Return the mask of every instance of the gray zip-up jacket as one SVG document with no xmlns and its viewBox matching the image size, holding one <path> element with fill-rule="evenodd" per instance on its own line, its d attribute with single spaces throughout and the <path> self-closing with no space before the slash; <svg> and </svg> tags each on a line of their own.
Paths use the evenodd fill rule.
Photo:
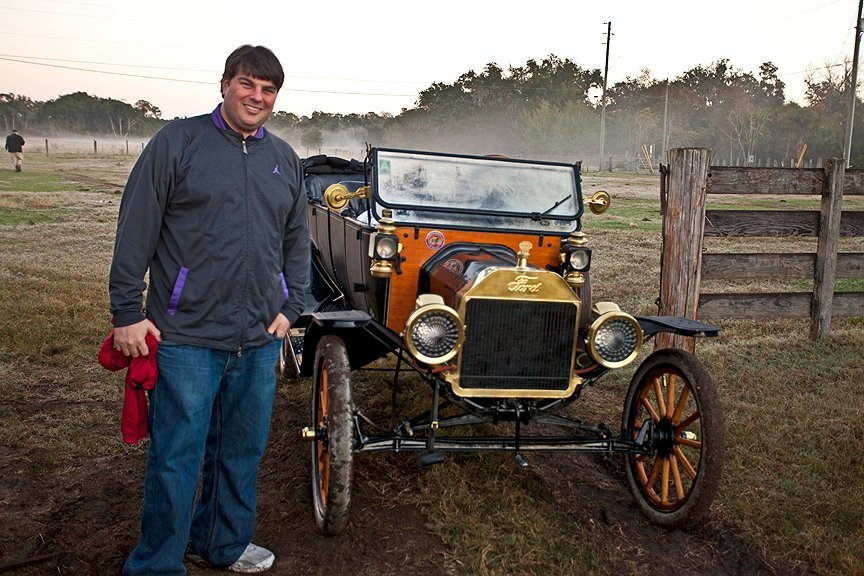
<svg viewBox="0 0 864 576">
<path fill-rule="evenodd" d="M 294 150 L 282 140 L 260 129 L 255 137 L 244 138 L 226 127 L 217 109 L 211 114 L 170 122 L 153 137 L 132 170 L 121 201 L 109 287 L 111 310 L 116 328 L 143 321 L 142 300 L 145 272 L 149 271 L 146 314 L 160 330 L 164 340 L 238 352 L 247 347 L 262 345 L 275 338 L 265 331 L 280 311 L 294 324 L 303 310 L 310 256 L 302 166 Z"/>
</svg>

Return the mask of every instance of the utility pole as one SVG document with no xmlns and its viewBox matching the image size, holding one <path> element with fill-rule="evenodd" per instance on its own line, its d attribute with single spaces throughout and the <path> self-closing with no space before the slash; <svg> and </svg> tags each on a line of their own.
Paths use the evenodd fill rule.
<svg viewBox="0 0 864 576">
<path fill-rule="evenodd" d="M 665 92 L 664 104 L 663 123 L 663 128 L 661 144 L 661 158 L 665 157 L 667 146 L 668 137 L 667 134 L 668 102 L 669 90 L 669 81 L 667 77 L 666 81 Z"/>
<path fill-rule="evenodd" d="M 858 10 L 856 24 L 856 35 L 853 56 L 848 111 L 847 116 L 845 140 L 845 159 L 847 168 L 851 168 L 851 148 L 853 129 L 855 105 L 857 97 L 857 75 L 859 55 L 859 49 L 862 30 L 862 5 L 864 5 L 864 0 L 859 0 Z"/>
<path fill-rule="evenodd" d="M 600 138 L 600 154 L 598 171 L 602 172 L 603 168 L 603 161 L 605 154 L 605 137 L 606 95 L 607 87 L 611 31 L 611 21 L 607 23 L 605 65 L 603 79 L 603 89 L 601 99 L 601 115 Z"/>
</svg>

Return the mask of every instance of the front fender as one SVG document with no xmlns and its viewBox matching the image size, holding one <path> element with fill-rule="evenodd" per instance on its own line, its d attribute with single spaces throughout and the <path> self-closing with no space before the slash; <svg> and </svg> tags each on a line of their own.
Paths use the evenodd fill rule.
<svg viewBox="0 0 864 576">
<path fill-rule="evenodd" d="M 658 333 L 665 332 L 673 333 L 677 335 L 699 337 L 714 337 L 719 334 L 720 328 L 710 324 L 682 317 L 672 316 L 649 316 L 641 317 L 637 316 L 636 318 L 642 329 L 646 339 Z"/>
<path fill-rule="evenodd" d="M 357 310 L 345 310 L 347 311 L 315 312 L 308 316 L 309 322 L 305 332 L 303 346 L 304 353 L 300 371 L 301 376 L 312 376 L 314 368 L 315 349 L 323 335 L 334 335 L 339 337 L 345 342 L 351 368 L 356 369 L 385 356 L 389 353 L 402 347 L 401 339 L 389 329 L 372 318 L 368 313 Z"/>
</svg>

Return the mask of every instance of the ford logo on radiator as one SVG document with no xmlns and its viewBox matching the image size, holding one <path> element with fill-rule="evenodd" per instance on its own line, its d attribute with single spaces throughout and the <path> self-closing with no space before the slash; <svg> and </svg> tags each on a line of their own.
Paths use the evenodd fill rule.
<svg viewBox="0 0 864 576">
<path fill-rule="evenodd" d="M 512 282 L 508 283 L 507 287 L 509 292 L 527 293 L 525 292 L 538 293 L 543 283 L 539 282 L 532 283 L 532 281 L 536 281 L 540 278 L 526 275 L 520 275 Z"/>
</svg>

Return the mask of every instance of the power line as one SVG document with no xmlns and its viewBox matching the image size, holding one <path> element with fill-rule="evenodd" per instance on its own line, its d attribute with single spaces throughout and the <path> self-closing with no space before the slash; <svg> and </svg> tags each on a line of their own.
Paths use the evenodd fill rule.
<svg viewBox="0 0 864 576">
<path fill-rule="evenodd" d="M 123 6 L 121 7 L 116 4 L 104 4 L 88 2 L 82 2 L 66 0 L 37 0 L 43 2 L 49 2 L 57 4 L 84 6 L 103 8 L 116 9 L 119 7 L 126 10 L 130 10 L 152 12 L 152 8 L 149 5 L 145 7 L 143 6 Z M 172 15 L 177 15 L 178 13 L 172 11 Z M 186 15 L 191 13 L 182 13 Z"/>
<path fill-rule="evenodd" d="M 0 6 L 0 9 L 14 11 L 48 15 L 55 16 L 67 16 L 90 19 L 96 18 L 105 20 L 128 21 L 138 23 L 165 24 L 167 20 L 143 20 L 139 18 L 129 17 L 117 17 L 112 15 L 94 14 L 71 13 L 67 13 L 44 10 L 38 10 Z M 175 22 L 173 19 L 168 21 Z"/>
<path fill-rule="evenodd" d="M 34 60 L 38 61 L 61 62 L 71 63 L 121 67 L 128 68 L 138 68 L 190 72 L 198 72 L 217 75 L 221 76 L 222 72 L 214 69 L 203 69 L 142 65 L 111 62 L 93 61 L 56 58 L 8 54 L 0 54 L 0 58 L 15 59 L 14 61 L 21 61 L 26 60 L 28 63 L 39 64 L 38 62 L 29 62 Z M 327 77 L 285 75 L 286 80 L 287 79 L 342 81 L 372 83 L 397 84 L 411 85 L 421 83 L 420 81 L 404 81 Z"/>
<path fill-rule="evenodd" d="M 780 78 L 788 76 L 808 73 L 823 70 L 827 70 L 831 68 L 839 67 L 845 65 L 842 63 L 835 63 L 833 64 L 827 64 L 822 66 L 814 67 L 803 70 L 792 72 L 786 72 L 782 74 L 776 74 Z"/>
<path fill-rule="evenodd" d="M 83 68 L 63 65 L 34 62 L 12 58 L 4 57 L 0 57 L 0 60 L 13 62 L 31 65 L 95 73 L 116 76 L 129 77 L 154 80 L 159 80 L 192 84 L 213 85 L 215 81 L 200 81 L 185 79 L 134 74 Z M 380 93 L 353 91 L 345 91 L 325 90 L 305 89 L 286 87 L 283 86 L 282 91 L 309 93 L 351 95 L 391 97 L 416 97 L 418 94 Z"/>
<path fill-rule="evenodd" d="M 147 48 L 152 48 L 152 44 L 138 43 L 118 42 L 103 40 L 98 40 L 91 38 L 75 38 L 47 35 L 29 34 L 14 32 L 0 31 L 0 34 L 18 36 L 22 36 L 26 38 L 36 38 L 59 40 L 77 42 L 87 42 L 91 43 L 124 46 L 142 47 Z"/>
<path fill-rule="evenodd" d="M 810 8 L 801 12 L 783 17 L 773 20 L 774 23 L 781 22 L 799 17 L 812 12 L 819 10 L 823 8 L 847 0 L 832 0 L 834 1 L 827 2 L 818 6 Z"/>
<path fill-rule="evenodd" d="M 13 61 L 22 62 L 26 60 L 28 63 L 39 64 L 38 62 L 28 62 L 32 60 L 36 60 L 54 62 L 64 62 L 68 63 L 97 65 L 123 67 L 128 68 L 138 68 L 164 70 L 190 72 L 199 72 L 211 74 L 222 74 L 212 69 L 200 69 L 158 66 L 142 65 L 119 63 L 67 59 L 31 56 L 27 56 L 11 54 L 0 54 L 0 58 L 14 59 Z"/>
</svg>

